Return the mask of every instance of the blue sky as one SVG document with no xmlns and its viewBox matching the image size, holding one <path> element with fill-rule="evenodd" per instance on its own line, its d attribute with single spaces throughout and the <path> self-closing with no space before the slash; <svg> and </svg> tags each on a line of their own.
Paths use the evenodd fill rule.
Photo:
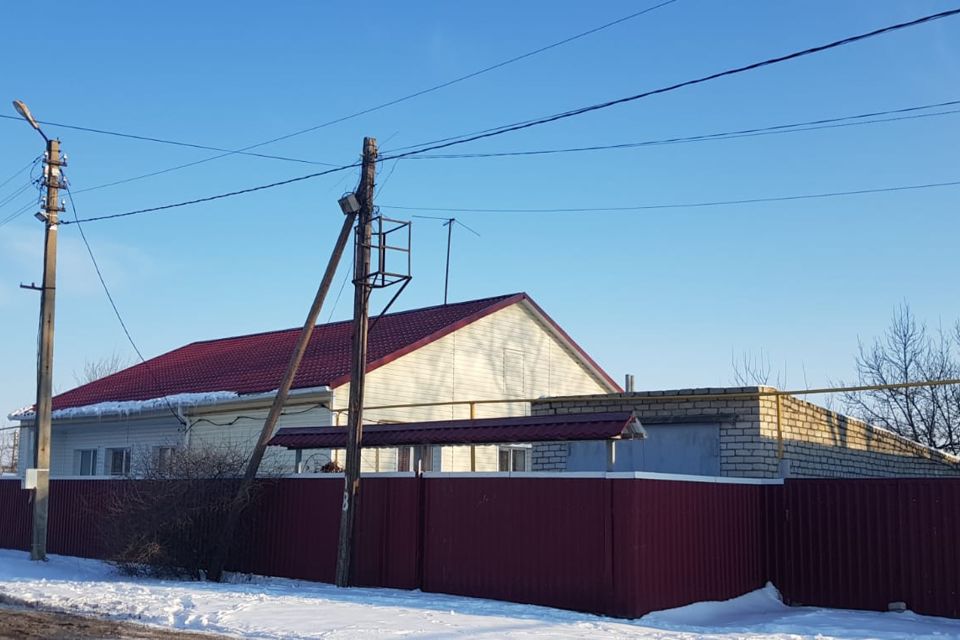
<svg viewBox="0 0 960 640">
<path fill-rule="evenodd" d="M 381 167 L 379 204 L 445 208 L 482 235 L 454 230 L 452 301 L 526 290 L 617 379 L 632 371 L 640 389 L 730 384 L 732 353 L 765 350 L 794 387 L 850 379 L 858 337 L 869 339 L 884 329 L 895 306 L 905 300 L 931 324 L 960 319 L 956 253 L 958 188 L 737 206 L 610 213 L 456 213 L 456 208 L 608 207 L 775 196 L 958 180 L 959 117 L 955 115 L 776 136 L 529 158 L 400 161 Z M 55 3 L 54 36 L 42 32 L 36 8 L 25 2 L 7 6 L 0 70 L 5 94 L 0 109 L 21 98 L 44 120 L 234 148 L 299 130 L 437 84 L 637 11 L 654 3 L 490 2 L 480 3 Z M 263 152 L 337 163 L 356 161 L 364 134 L 376 136 L 385 150 L 551 113 L 639 92 L 953 7 L 934 1 L 678 2 L 652 13 L 465 82 L 380 111 L 262 148 Z M 147 358 L 195 340 L 300 325 L 342 220 L 335 199 L 357 182 L 352 171 L 199 206 L 87 225 L 87 234 L 130 329 Z M 952 18 L 808 58 L 461 147 L 466 152 L 590 145 L 690 135 L 893 109 L 960 98 L 960 18 Z M 38 298 L 17 284 L 41 279 L 42 227 L 27 213 L 0 229 L 0 406 L 4 413 L 33 400 Z M 66 391 L 85 362 L 116 352 L 133 356 L 98 284 L 74 225 L 61 230 L 55 385 Z M 82 218 L 193 198 L 309 173 L 317 166 L 233 156 L 157 177 L 79 194 L 75 201 Z M 47 127 L 61 138 L 74 191 L 207 157 L 208 152 Z M 442 303 L 446 231 L 438 220 L 414 220 L 413 282 L 396 305 L 398 309 Z M 0 119 L 0 182 L 40 153 L 43 141 L 23 123 Z M 346 291 L 331 317 L 348 318 L 351 296 Z M 26 193 L 0 209 L 1 219 L 30 200 Z M 27 180 L 23 175 L 0 190 L 0 200 Z"/>
</svg>

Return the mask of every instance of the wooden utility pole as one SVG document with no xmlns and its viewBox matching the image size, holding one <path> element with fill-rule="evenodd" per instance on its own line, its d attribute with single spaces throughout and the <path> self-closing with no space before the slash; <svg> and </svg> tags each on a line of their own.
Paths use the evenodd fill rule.
<svg viewBox="0 0 960 640">
<path fill-rule="evenodd" d="M 36 484 L 34 492 L 31 555 L 31 560 L 46 560 L 52 399 L 52 387 L 57 247 L 59 216 L 59 191 L 61 175 L 61 166 L 59 140 L 47 140 L 44 174 L 46 196 L 44 205 L 45 225 L 44 264 L 40 308 L 40 340 L 38 362 L 38 381 L 35 419 L 34 468 L 36 472 Z"/>
<path fill-rule="evenodd" d="M 374 210 L 374 193 L 377 152 L 376 139 L 368 137 L 364 139 L 361 182 L 357 193 L 360 204 L 360 214 L 356 232 L 354 282 L 355 288 L 350 389 L 344 489 L 339 534 L 336 579 L 336 586 L 345 587 L 350 585 L 352 543 L 356 504 L 359 495 L 364 386 L 366 369 L 369 298 L 371 287 L 369 280 L 371 257 L 371 221 Z"/>
<path fill-rule="evenodd" d="M 285 373 L 246 469 L 245 474 L 230 506 L 221 536 L 220 544 L 216 548 L 208 573 L 208 579 L 218 582 L 221 580 L 227 555 L 239 517 L 246 503 L 266 449 L 267 444 L 272 437 L 277 423 L 281 415 L 300 364 L 307 348 L 319 315 L 344 251 L 357 216 L 355 211 L 345 212 L 345 218 L 335 246 L 295 347 L 287 366 Z"/>
</svg>

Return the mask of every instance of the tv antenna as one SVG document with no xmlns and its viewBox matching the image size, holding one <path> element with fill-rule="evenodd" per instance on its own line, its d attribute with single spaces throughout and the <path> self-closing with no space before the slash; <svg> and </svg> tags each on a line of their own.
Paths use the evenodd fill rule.
<svg viewBox="0 0 960 640">
<path fill-rule="evenodd" d="M 449 217 L 422 215 L 413 215 L 414 218 L 419 218 L 439 220 L 443 220 L 443 226 L 446 226 L 448 231 L 447 240 L 444 291 L 444 306 L 448 301 L 448 296 L 450 263 L 453 225 L 457 224 L 461 226 L 478 237 L 481 237 L 478 232 L 460 221 L 454 217 Z"/>
</svg>

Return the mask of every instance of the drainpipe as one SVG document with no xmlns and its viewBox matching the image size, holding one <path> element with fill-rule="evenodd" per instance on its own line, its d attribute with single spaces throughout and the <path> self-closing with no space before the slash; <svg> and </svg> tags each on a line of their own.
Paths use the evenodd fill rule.
<svg viewBox="0 0 960 640">
<path fill-rule="evenodd" d="M 476 449 L 475 445 L 470 445 L 470 471 L 475 473 L 476 469 Z M 476 403 L 472 402 L 469 404 L 470 414 L 470 419 L 472 420 L 476 419 Z"/>
</svg>

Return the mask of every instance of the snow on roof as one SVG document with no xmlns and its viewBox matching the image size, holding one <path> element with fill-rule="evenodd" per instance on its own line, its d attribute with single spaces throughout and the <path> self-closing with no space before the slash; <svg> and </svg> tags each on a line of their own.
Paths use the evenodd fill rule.
<svg viewBox="0 0 960 640">
<path fill-rule="evenodd" d="M 52 412 L 52 418 L 59 419 L 84 418 L 99 417 L 103 415 L 130 415 L 154 410 L 171 408 L 175 410 L 184 407 L 202 405 L 238 398 L 240 394 L 230 391 L 217 391 L 201 393 L 184 393 L 142 400 L 124 401 L 108 401 L 82 406 L 57 409 Z M 34 417 L 34 406 L 29 406 L 9 414 L 9 419 L 30 419 Z"/>
</svg>

